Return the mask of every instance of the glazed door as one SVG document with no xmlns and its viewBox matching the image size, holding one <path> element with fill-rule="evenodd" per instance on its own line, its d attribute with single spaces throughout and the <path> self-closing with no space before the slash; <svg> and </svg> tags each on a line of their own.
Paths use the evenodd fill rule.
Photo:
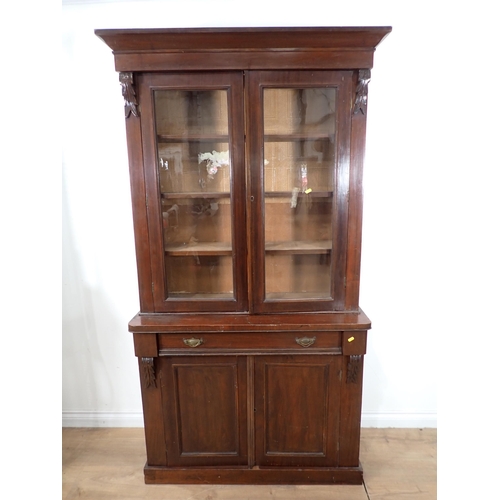
<svg viewBox="0 0 500 500">
<path fill-rule="evenodd" d="M 154 308 L 155 312 L 248 311 L 246 260 L 245 185 L 243 98 L 243 75 L 239 73 L 197 73 L 193 74 L 147 74 L 140 77 L 139 89 L 142 117 L 143 152 Z"/>
<path fill-rule="evenodd" d="M 343 356 L 303 355 L 296 356 L 268 356 L 256 357 L 255 366 L 255 387 L 256 463 L 260 466 L 296 466 L 305 467 L 338 465 L 339 452 L 338 448 L 340 408 L 340 383 Z"/>
<path fill-rule="evenodd" d="M 247 122 L 251 189 L 250 208 L 251 218 L 253 282 L 252 286 L 254 311 L 259 312 L 278 312 L 332 310 L 341 310 L 345 302 L 345 284 L 347 241 L 347 216 L 350 156 L 349 152 L 352 73 L 344 71 L 288 72 L 257 71 L 248 73 Z"/>
</svg>

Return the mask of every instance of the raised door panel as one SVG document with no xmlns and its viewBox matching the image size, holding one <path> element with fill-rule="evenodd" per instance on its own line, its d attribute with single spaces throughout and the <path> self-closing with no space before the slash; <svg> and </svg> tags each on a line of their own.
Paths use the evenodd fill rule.
<svg viewBox="0 0 500 500">
<path fill-rule="evenodd" d="M 341 356 L 265 356 L 256 359 L 255 376 L 256 449 L 256 463 L 260 466 L 336 466 L 338 461 L 338 444 Z"/>
<path fill-rule="evenodd" d="M 245 357 L 205 357 L 187 356 L 187 357 L 162 358 L 162 391 L 165 419 L 165 430 L 167 450 L 168 466 L 209 465 L 243 465 L 247 463 L 246 363 Z"/>
</svg>

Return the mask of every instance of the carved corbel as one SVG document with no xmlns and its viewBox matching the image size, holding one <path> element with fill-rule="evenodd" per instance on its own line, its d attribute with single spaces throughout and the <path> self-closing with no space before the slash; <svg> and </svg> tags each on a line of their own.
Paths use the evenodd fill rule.
<svg viewBox="0 0 500 500">
<path fill-rule="evenodd" d="M 362 357 L 361 355 L 350 355 L 349 358 L 346 381 L 348 383 L 357 383 L 360 370 L 361 363 Z"/>
<path fill-rule="evenodd" d="M 119 72 L 119 78 L 122 89 L 122 94 L 124 98 L 125 102 L 125 117 L 128 118 L 131 113 L 138 118 L 139 114 L 137 107 L 137 102 L 134 87 L 133 76 L 132 72 Z"/>
<path fill-rule="evenodd" d="M 141 361 L 143 376 L 146 388 L 151 387 L 156 387 L 156 381 L 154 365 L 154 358 L 150 357 L 141 357 Z"/>
<path fill-rule="evenodd" d="M 368 68 L 359 70 L 357 89 L 356 87 L 356 94 L 354 103 L 353 112 L 355 114 L 362 113 L 360 114 L 366 115 L 367 106 L 368 84 L 371 78 L 371 72 Z"/>
</svg>

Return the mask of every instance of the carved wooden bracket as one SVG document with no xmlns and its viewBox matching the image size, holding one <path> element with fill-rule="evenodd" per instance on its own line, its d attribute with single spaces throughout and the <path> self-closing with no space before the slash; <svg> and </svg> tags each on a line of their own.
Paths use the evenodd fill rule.
<svg viewBox="0 0 500 500">
<path fill-rule="evenodd" d="M 133 72 L 120 72 L 119 77 L 120 83 L 122 87 L 122 94 L 124 98 L 125 102 L 125 117 L 128 118 L 131 113 L 138 118 L 139 114 L 137 107 L 137 102 L 135 92 L 133 85 Z"/>
<path fill-rule="evenodd" d="M 361 355 L 351 355 L 348 362 L 346 382 L 349 383 L 357 383 L 358 379 L 358 376 L 360 369 L 362 357 Z"/>
<path fill-rule="evenodd" d="M 146 388 L 151 386 L 156 388 L 156 382 L 154 364 L 154 358 L 148 357 L 142 357 L 141 360 L 142 370 Z"/>
<path fill-rule="evenodd" d="M 368 85 L 371 78 L 371 71 L 368 69 L 360 69 L 358 77 L 358 84 L 356 90 L 356 97 L 355 97 L 353 113 L 356 114 L 361 113 L 366 116 L 367 105 Z"/>
</svg>

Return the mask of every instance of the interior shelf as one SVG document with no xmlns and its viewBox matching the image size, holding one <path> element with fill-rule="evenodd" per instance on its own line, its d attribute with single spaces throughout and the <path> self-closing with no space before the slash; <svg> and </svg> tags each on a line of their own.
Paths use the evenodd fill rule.
<svg viewBox="0 0 500 500">
<path fill-rule="evenodd" d="M 266 254 L 275 253 L 300 254 L 326 254 L 332 251 L 332 240 L 327 240 L 325 241 L 296 241 L 266 242 L 265 248 Z"/>
<path fill-rule="evenodd" d="M 163 192 L 161 195 L 163 199 L 192 199 L 201 198 L 205 199 L 216 198 L 230 198 L 230 192 L 183 192 L 167 193 Z M 288 196 L 290 195 L 288 192 Z"/>
<path fill-rule="evenodd" d="M 296 254 L 327 254 L 331 252 L 332 246 L 332 241 L 326 240 L 324 241 L 292 241 L 266 242 L 265 250 L 267 254 L 277 253 Z M 165 253 L 170 256 L 178 256 L 197 255 L 201 256 L 232 255 L 232 248 L 230 243 L 222 242 L 199 242 L 179 245 L 165 245 Z"/>
<path fill-rule="evenodd" d="M 306 133 L 293 133 L 271 134 L 267 134 L 263 137 L 265 142 L 283 142 L 302 141 L 306 141 L 327 140 L 333 143 L 334 139 L 334 134 L 324 133 Z"/>
<path fill-rule="evenodd" d="M 229 142 L 229 136 L 222 134 L 191 134 L 187 135 L 183 134 L 158 134 L 157 139 L 158 143 L 171 143 L 194 142 Z M 334 134 L 326 133 L 291 133 L 267 134 L 263 137 L 265 142 L 283 142 L 327 140 L 333 143 L 334 139 Z"/>
<path fill-rule="evenodd" d="M 163 199 L 191 199 L 202 198 L 206 199 L 215 198 L 230 198 L 230 192 L 183 192 L 167 193 L 163 192 L 161 195 Z M 314 191 L 314 190 L 308 193 L 299 192 L 296 196 L 300 197 L 329 198 L 333 197 L 333 191 Z M 289 191 L 269 191 L 265 193 L 265 197 L 290 198 L 293 193 Z"/>
<path fill-rule="evenodd" d="M 308 193 L 302 192 L 298 192 L 297 195 L 299 197 L 305 197 L 326 198 L 333 198 L 333 191 L 315 191 L 313 190 Z M 265 197 L 287 198 L 291 197 L 293 193 L 289 191 L 265 191 Z"/>
<path fill-rule="evenodd" d="M 234 300 L 234 293 L 230 292 L 231 293 L 192 293 L 186 292 L 182 293 L 180 292 L 178 293 L 173 293 L 169 294 L 169 298 L 177 299 L 204 300 Z"/>
<path fill-rule="evenodd" d="M 229 143 L 229 136 L 222 134 L 190 134 L 188 135 L 184 134 L 180 135 L 162 134 L 158 134 L 157 139 L 158 143 L 166 143 L 199 142 L 216 142 Z"/>
<path fill-rule="evenodd" d="M 165 253 L 170 256 L 186 256 L 190 255 L 205 256 L 221 256 L 225 255 L 232 256 L 232 250 L 231 243 L 221 242 L 196 242 L 198 243 L 193 243 L 178 245 L 165 245 Z"/>
<path fill-rule="evenodd" d="M 266 293 L 266 300 L 268 301 L 277 300 L 275 301 L 284 300 L 308 300 L 315 299 L 313 300 L 330 299 L 331 297 L 331 293 L 305 292 L 294 292 L 292 293 L 289 292 L 285 293 Z"/>
</svg>

